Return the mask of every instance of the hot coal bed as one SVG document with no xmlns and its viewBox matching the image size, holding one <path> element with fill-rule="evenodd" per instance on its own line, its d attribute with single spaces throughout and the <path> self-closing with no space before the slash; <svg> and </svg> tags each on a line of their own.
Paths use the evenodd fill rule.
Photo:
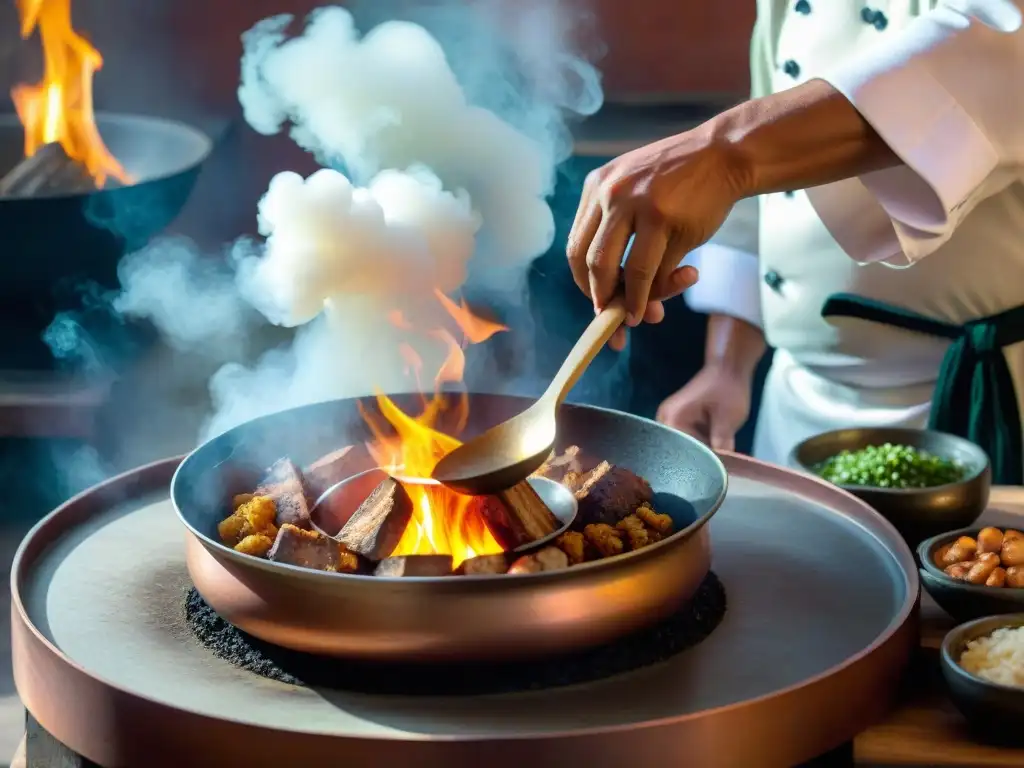
<svg viewBox="0 0 1024 768">
<path fill-rule="evenodd" d="M 293 566 L 337 573 L 338 579 L 352 573 L 391 577 L 484 575 L 495 578 L 562 569 L 642 549 L 683 528 L 682 521 L 655 511 L 651 487 L 641 476 L 605 461 L 588 461 L 576 445 L 550 458 L 534 476 L 557 482 L 574 494 L 580 512 L 570 528 L 555 536 L 559 524 L 528 481 L 495 497 L 477 497 L 466 502 L 469 513 L 479 515 L 503 550 L 454 561 L 451 555 L 419 554 L 392 556 L 413 519 L 411 499 L 403 484 L 379 470 L 364 470 L 370 457 L 357 447 L 341 448 L 301 470 L 286 458 L 275 463 L 252 492 L 234 496 L 233 510 L 217 527 L 222 543 L 242 553 Z M 420 664 L 356 660 L 305 653 L 256 638 L 225 621 L 193 587 L 184 596 L 185 621 L 196 640 L 216 656 L 254 674 L 288 684 L 377 694 L 442 696 L 496 694 L 580 684 L 635 670 L 667 659 L 706 639 L 719 624 L 726 610 L 725 589 L 715 574 L 709 572 L 691 598 L 668 618 L 612 642 L 571 653 L 523 661 Z M 362 499 L 353 505 L 352 490 Z"/>
</svg>

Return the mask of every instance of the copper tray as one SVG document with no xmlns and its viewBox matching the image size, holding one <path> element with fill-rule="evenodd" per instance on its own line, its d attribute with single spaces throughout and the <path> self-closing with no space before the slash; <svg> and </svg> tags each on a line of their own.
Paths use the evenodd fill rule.
<svg viewBox="0 0 1024 768">
<path fill-rule="evenodd" d="M 730 608 L 721 624 L 706 641 L 662 664 L 589 684 L 536 692 L 474 697 L 406 698 L 294 687 L 256 677 L 212 656 L 192 639 L 183 621 L 182 596 L 189 585 L 180 526 L 168 498 L 168 483 L 179 459 L 169 459 L 120 476 L 71 500 L 37 525 L 21 545 L 12 569 L 12 640 L 15 681 L 24 704 L 45 729 L 75 751 L 104 766 L 317 766 L 321 765 L 542 766 L 792 766 L 842 744 L 885 712 L 915 641 L 914 621 L 918 584 L 913 556 L 892 527 L 857 499 L 820 481 L 738 456 L 723 456 L 731 476 L 728 497 L 710 524 L 716 572 L 725 584 Z"/>
</svg>

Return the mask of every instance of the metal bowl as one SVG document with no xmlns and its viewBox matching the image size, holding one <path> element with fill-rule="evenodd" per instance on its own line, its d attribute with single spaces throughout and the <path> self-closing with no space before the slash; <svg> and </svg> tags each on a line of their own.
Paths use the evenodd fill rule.
<svg viewBox="0 0 1024 768">
<path fill-rule="evenodd" d="M 926 539 L 918 545 L 917 550 L 922 584 L 926 590 L 945 611 L 958 620 L 964 621 L 997 614 L 1009 614 L 1024 611 L 1024 588 L 990 587 L 970 584 L 950 577 L 934 564 L 934 554 L 943 546 L 962 536 L 976 538 L 980 529 L 975 527 L 951 531 Z"/>
<path fill-rule="evenodd" d="M 945 636 L 941 648 L 941 669 L 953 702 L 968 721 L 972 728 L 988 740 L 1016 744 L 1024 743 L 1024 730 L 1020 726 L 1024 719 L 1024 687 L 1013 687 L 994 683 L 972 675 L 960 666 L 959 659 L 968 642 L 988 635 L 997 629 L 1005 627 L 1011 628 L 1024 626 L 1024 613 L 983 618 L 955 627 Z"/>
<path fill-rule="evenodd" d="M 124 253 L 140 248 L 171 223 L 183 207 L 213 146 L 211 140 L 196 128 L 175 121 L 145 116 L 97 113 L 96 124 L 107 147 L 135 180 L 133 184 L 82 194 L 0 198 L 0 229 L 3 233 L 5 252 L 19 255 L 0 263 L 0 295 L 7 301 L 19 301 L 29 294 L 35 300 L 48 296 L 58 278 L 76 284 L 89 279 L 116 286 L 116 265 Z M 0 114 L 0 174 L 16 164 L 23 154 L 23 129 L 16 116 Z"/>
<path fill-rule="evenodd" d="M 599 408 L 567 404 L 559 413 L 559 448 L 577 443 L 588 454 L 629 468 L 647 478 L 656 493 L 655 506 L 673 516 L 680 531 L 642 550 L 560 571 L 522 575 L 392 578 L 326 573 L 279 564 L 235 552 L 216 540 L 216 524 L 229 512 L 231 495 L 252 490 L 264 467 L 286 455 L 302 466 L 341 446 L 371 438 L 354 400 L 339 400 L 281 412 L 242 425 L 200 446 L 182 462 L 171 483 L 171 498 L 187 532 L 187 563 L 194 585 L 210 605 L 230 623 L 269 642 L 307 652 L 379 661 L 491 661 L 552 655 L 602 644 L 653 624 L 677 610 L 694 594 L 710 567 L 710 537 L 706 524 L 724 500 L 728 476 L 719 459 L 698 441 L 646 419 Z M 525 409 L 532 402 L 521 397 L 471 394 L 469 434 L 476 433 Z M 418 402 L 415 396 L 395 396 L 399 406 L 412 411 Z"/>
<path fill-rule="evenodd" d="M 991 484 L 991 471 L 988 457 L 980 447 L 960 437 L 936 431 L 904 428 L 850 428 L 823 433 L 803 441 L 794 448 L 789 457 L 789 466 L 813 473 L 816 466 L 844 450 L 856 451 L 870 446 L 888 443 L 907 445 L 944 458 L 961 462 L 966 469 L 965 478 L 955 483 L 921 489 L 888 489 L 849 485 L 839 486 L 871 505 L 897 529 L 912 548 L 924 539 L 952 529 L 971 525 L 986 508 Z"/>
</svg>

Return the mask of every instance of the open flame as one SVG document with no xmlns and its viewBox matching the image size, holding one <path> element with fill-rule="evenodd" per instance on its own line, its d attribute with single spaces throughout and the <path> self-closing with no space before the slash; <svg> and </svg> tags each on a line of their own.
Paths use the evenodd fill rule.
<svg viewBox="0 0 1024 768">
<path fill-rule="evenodd" d="M 14 0 L 20 19 L 20 37 L 27 40 L 38 28 L 44 55 L 44 72 L 42 80 L 34 85 L 17 85 L 10 91 L 17 114 L 25 130 L 24 155 L 29 158 L 45 144 L 59 143 L 69 158 L 82 164 L 98 185 L 102 187 L 110 177 L 125 183 L 131 182 L 129 176 L 103 143 L 94 120 L 92 84 L 94 73 L 102 67 L 103 59 L 99 52 L 72 28 L 70 0 Z"/>
<path fill-rule="evenodd" d="M 506 326 L 475 316 L 465 303 L 457 304 L 438 290 L 435 296 L 461 331 L 464 341 L 461 345 L 447 329 L 442 328 L 425 331 L 426 335 L 447 346 L 447 355 L 434 379 L 435 391 L 432 397 L 424 397 L 422 410 L 416 417 L 405 414 L 387 395 L 377 395 L 378 411 L 390 428 L 363 408 L 362 413 L 375 438 L 367 447 L 380 468 L 406 480 L 402 483 L 414 504 L 413 515 L 392 555 L 451 554 L 455 568 L 464 560 L 481 555 L 501 553 L 503 548 L 494 537 L 476 507 L 473 498 L 457 494 L 429 480 L 436 463 L 446 454 L 461 444 L 455 437 L 439 431 L 436 427 L 442 414 L 452 407 L 451 400 L 439 391 L 442 385 L 462 381 L 465 365 L 464 344 L 483 342 L 498 332 L 507 330 Z M 458 408 L 455 431 L 462 431 L 468 419 L 468 397 L 462 392 L 457 397 L 454 407 Z M 410 370 L 418 376 L 423 363 L 411 345 L 403 345 L 401 352 Z M 401 329 L 414 330 L 398 311 L 390 314 L 390 321 Z"/>
</svg>

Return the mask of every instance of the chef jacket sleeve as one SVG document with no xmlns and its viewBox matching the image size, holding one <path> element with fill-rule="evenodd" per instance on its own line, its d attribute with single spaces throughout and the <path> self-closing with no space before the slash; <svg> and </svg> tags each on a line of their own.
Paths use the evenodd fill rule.
<svg viewBox="0 0 1024 768">
<path fill-rule="evenodd" d="M 1021 29 L 1023 0 L 942 0 L 937 7 L 871 49 L 842 62 L 821 76 L 847 97 L 904 163 L 899 166 L 809 190 L 810 201 L 838 243 L 857 261 L 907 266 L 933 252 L 949 240 L 957 226 L 979 203 L 1022 177 L 1024 150 L 1024 33 Z"/>
<path fill-rule="evenodd" d="M 741 319 L 761 328 L 760 285 L 760 272 L 758 256 L 758 203 L 756 197 L 739 201 L 723 225 L 710 242 L 692 252 L 684 259 L 684 263 L 694 266 L 699 270 L 699 281 L 684 294 L 688 306 L 696 312 L 708 314 L 723 314 Z"/>
</svg>

